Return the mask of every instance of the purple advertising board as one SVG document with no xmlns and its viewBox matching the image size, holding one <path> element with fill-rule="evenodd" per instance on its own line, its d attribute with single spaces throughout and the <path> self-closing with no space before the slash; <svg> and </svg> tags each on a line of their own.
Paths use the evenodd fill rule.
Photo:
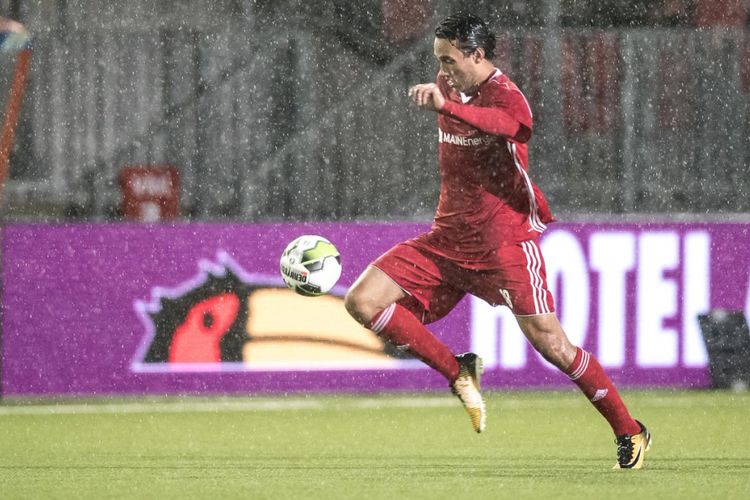
<svg viewBox="0 0 750 500">
<path fill-rule="evenodd" d="M 429 229 L 424 223 L 291 223 L 287 224 L 65 225 L 8 225 L 3 228 L 3 269 L 2 393 L 9 396 L 62 395 L 238 393 L 279 393 L 309 391 L 374 391 L 447 389 L 441 375 L 402 355 L 350 319 L 343 308 L 343 293 L 370 261 L 396 243 Z M 556 223 L 544 234 L 541 244 L 546 259 L 548 279 L 562 323 L 572 341 L 595 354 L 616 383 L 623 386 L 706 387 L 710 384 L 707 355 L 696 316 L 713 309 L 748 310 L 749 224 L 684 224 Z M 483 382 L 488 389 L 569 387 L 569 381 L 538 356 L 525 341 L 508 310 L 467 296 L 450 315 L 429 327 L 455 352 L 473 350 L 484 357 L 487 370 Z M 288 242 L 303 234 L 321 234 L 335 243 L 341 253 L 344 273 L 329 297 L 301 297 L 284 288 L 278 271 L 280 254 Z"/>
</svg>

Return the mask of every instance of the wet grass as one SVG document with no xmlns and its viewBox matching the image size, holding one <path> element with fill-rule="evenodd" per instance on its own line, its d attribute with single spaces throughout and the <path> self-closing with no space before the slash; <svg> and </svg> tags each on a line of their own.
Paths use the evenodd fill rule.
<svg viewBox="0 0 750 500">
<path fill-rule="evenodd" d="M 0 415 L 0 498 L 365 498 L 473 498 L 746 498 L 750 488 L 750 395 L 721 392 L 628 392 L 624 394 L 636 416 L 652 428 L 655 444 L 642 471 L 612 471 L 614 447 L 608 426 L 578 393 L 573 392 L 495 393 L 488 395 L 490 417 L 486 433 L 475 435 L 462 409 L 449 398 L 399 396 L 363 399 L 355 397 L 308 398 L 317 407 L 294 409 L 220 409 L 207 411 L 68 414 L 16 414 L 7 402 L 0 407 L 10 411 Z M 114 403 L 91 401 L 89 405 Z M 147 404 L 162 404 L 152 398 Z"/>
</svg>

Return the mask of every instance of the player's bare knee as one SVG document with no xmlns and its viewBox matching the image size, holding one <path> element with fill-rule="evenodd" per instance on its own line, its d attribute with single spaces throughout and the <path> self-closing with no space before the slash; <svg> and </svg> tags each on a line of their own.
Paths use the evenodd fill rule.
<svg viewBox="0 0 750 500">
<path fill-rule="evenodd" d="M 344 299 L 344 304 L 347 311 L 355 320 L 361 324 L 366 325 L 369 323 L 377 311 L 373 311 L 371 306 L 359 287 L 352 287 L 347 292 Z"/>
<path fill-rule="evenodd" d="M 519 319 L 519 323 L 526 336 L 530 342 L 543 358 L 555 366 L 564 370 L 572 363 L 577 349 L 570 342 L 556 317 L 552 316 L 544 316 L 538 317 Z"/>
<path fill-rule="evenodd" d="M 568 342 L 566 338 L 558 338 L 551 336 L 535 346 L 537 351 L 543 356 L 543 358 L 561 370 L 567 368 L 572 362 L 575 355 L 575 348 Z"/>
<path fill-rule="evenodd" d="M 563 361 L 563 353 L 559 346 L 551 345 L 547 345 L 538 350 L 539 352 L 545 360 L 557 367 L 562 368 L 564 364 Z"/>
<path fill-rule="evenodd" d="M 347 311 L 350 315 L 359 321 L 360 313 L 360 302 L 359 295 L 356 289 L 350 288 L 347 292 L 344 298 L 344 304 Z"/>
</svg>

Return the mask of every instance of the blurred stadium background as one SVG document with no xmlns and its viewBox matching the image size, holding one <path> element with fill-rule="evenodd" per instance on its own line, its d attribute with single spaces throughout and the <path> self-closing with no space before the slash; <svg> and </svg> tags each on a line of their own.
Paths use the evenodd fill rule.
<svg viewBox="0 0 750 500">
<path fill-rule="evenodd" d="M 23 22 L 33 36 L 28 74 L 19 51 L 0 53 L 0 107 L 4 141 L 11 135 L 0 204 L 2 248 L 2 357 L 0 431 L 0 497 L 252 496 L 257 498 L 350 497 L 456 498 L 522 498 L 630 495 L 646 498 L 742 498 L 750 488 L 748 440 L 750 341 L 745 318 L 750 308 L 750 4 L 747 0 L 486 0 L 161 0 L 0 0 L 0 15 Z M 548 233 L 545 250 L 564 325 L 574 339 L 595 351 L 656 437 L 649 476 L 591 476 L 615 460 L 606 425 L 559 374 L 553 374 L 510 329 L 511 319 L 476 302 L 466 300 L 436 331 L 454 347 L 488 349 L 490 428 L 476 441 L 457 402 L 445 393 L 443 380 L 395 354 L 345 316 L 339 298 L 370 258 L 430 223 L 438 191 L 435 120 L 407 105 L 406 88 L 436 76 L 431 34 L 437 20 L 458 9 L 472 9 L 497 29 L 497 65 L 525 91 L 536 117 L 530 152 L 531 171 L 561 222 Z M 333 235 L 346 263 L 340 286 L 331 296 L 314 303 L 279 288 L 278 255 L 288 241 L 305 231 Z M 220 334 L 192 359 L 169 354 L 175 335 Z M 18 122 L 8 119 L 19 74 L 26 76 Z M 233 293 L 240 305 L 231 310 L 217 298 Z"/>
<path fill-rule="evenodd" d="M 495 26 L 500 41 L 496 64 L 515 79 L 533 104 L 536 121 L 531 163 L 535 177 L 559 214 L 691 214 L 741 213 L 750 210 L 749 150 L 750 48 L 745 0 L 526 1 L 465 2 L 446 0 L 280 1 L 14 1 L 4 0 L 6 13 L 16 13 L 33 30 L 35 55 L 3 202 L 6 218 L 113 220 L 120 214 L 119 172 L 126 165 L 172 164 L 180 170 L 180 204 L 183 217 L 195 220 L 368 219 L 430 218 L 436 193 L 434 123 L 406 106 L 405 86 L 435 77 L 430 34 L 437 18 L 456 9 L 471 7 Z"/>
</svg>

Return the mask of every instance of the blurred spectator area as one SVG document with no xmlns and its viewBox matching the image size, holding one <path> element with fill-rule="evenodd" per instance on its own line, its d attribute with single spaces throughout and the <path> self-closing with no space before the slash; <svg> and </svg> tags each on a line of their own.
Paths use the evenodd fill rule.
<svg viewBox="0 0 750 500">
<path fill-rule="evenodd" d="M 114 2 L 0 1 L 0 15 L 12 10 L 35 34 L 32 70 L 2 205 L 6 219 L 55 218 L 111 219 L 121 217 L 119 174 L 126 165 L 172 164 L 180 170 L 180 212 L 187 218 L 253 220 L 430 218 L 437 196 L 435 117 L 412 108 L 406 97 L 407 86 L 434 79 L 437 69 L 432 52 L 432 32 L 435 22 L 451 11 L 470 8 L 495 26 L 498 37 L 496 64 L 516 81 L 529 98 L 535 117 L 535 133 L 531 145 L 531 171 L 558 213 L 750 213 L 750 144 L 750 45 L 746 0 L 581 1 L 331 0 L 181 0 Z"/>
</svg>

